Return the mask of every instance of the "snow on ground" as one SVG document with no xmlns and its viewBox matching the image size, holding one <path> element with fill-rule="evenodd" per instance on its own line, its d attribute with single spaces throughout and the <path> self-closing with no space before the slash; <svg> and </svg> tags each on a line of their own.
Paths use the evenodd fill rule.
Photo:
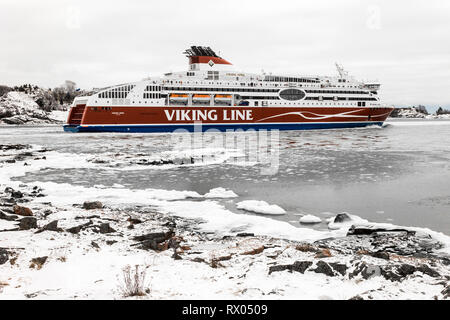
<svg viewBox="0 0 450 320">
<path fill-rule="evenodd" d="M 320 223 L 322 221 L 319 217 L 309 214 L 306 215 L 302 216 L 299 220 L 300 223 L 305 224 L 311 224 Z"/>
<path fill-rule="evenodd" d="M 281 215 L 287 213 L 284 209 L 277 205 L 273 204 L 272 205 L 267 203 L 267 202 L 260 200 L 246 200 L 238 203 L 237 204 L 237 208 L 240 209 L 257 213 L 271 215 Z"/>
</svg>

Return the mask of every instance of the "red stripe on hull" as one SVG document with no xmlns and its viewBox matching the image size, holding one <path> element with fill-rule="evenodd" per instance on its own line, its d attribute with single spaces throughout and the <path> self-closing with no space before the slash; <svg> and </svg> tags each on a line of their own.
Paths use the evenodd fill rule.
<svg viewBox="0 0 450 320">
<path fill-rule="evenodd" d="M 187 107 L 172 106 L 168 107 L 123 107 L 119 106 L 95 107 L 85 107 L 81 125 L 116 125 L 131 124 L 135 125 L 156 124 L 192 124 L 197 121 L 210 124 L 219 123 L 290 123 L 339 122 L 384 122 L 394 108 L 345 107 L 208 107 L 201 107 L 197 106 Z"/>
</svg>

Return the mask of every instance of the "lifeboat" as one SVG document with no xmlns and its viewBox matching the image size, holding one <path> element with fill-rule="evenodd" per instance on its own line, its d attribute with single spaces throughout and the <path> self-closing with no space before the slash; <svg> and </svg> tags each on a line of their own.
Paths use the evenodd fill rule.
<svg viewBox="0 0 450 320">
<path fill-rule="evenodd" d="M 224 94 L 216 94 L 215 96 L 215 100 L 220 101 L 230 101 L 232 99 L 232 95 Z"/>
<path fill-rule="evenodd" d="M 170 100 L 173 101 L 187 101 L 188 99 L 188 95 L 186 94 L 180 94 L 172 93 L 174 94 L 170 94 Z"/>
<path fill-rule="evenodd" d="M 210 95 L 206 94 L 194 94 L 192 98 L 194 102 L 195 101 L 209 101 L 210 99 Z"/>
</svg>

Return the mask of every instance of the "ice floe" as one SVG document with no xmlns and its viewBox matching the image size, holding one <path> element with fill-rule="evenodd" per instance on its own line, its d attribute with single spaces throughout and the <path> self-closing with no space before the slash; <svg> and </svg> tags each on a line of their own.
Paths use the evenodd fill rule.
<svg viewBox="0 0 450 320">
<path fill-rule="evenodd" d="M 305 224 L 314 224 L 319 223 L 323 220 L 322 219 L 316 216 L 309 214 L 302 216 L 299 220 L 300 223 Z"/>
<path fill-rule="evenodd" d="M 206 198 L 234 198 L 239 196 L 231 190 L 228 190 L 222 187 L 218 187 L 218 188 L 211 189 L 211 190 L 203 196 Z"/>
<path fill-rule="evenodd" d="M 273 204 L 272 205 L 267 203 L 267 202 L 260 200 L 246 200 L 238 203 L 237 204 L 237 208 L 240 209 L 257 213 L 271 215 L 282 215 L 286 213 L 284 209 L 277 205 Z"/>
</svg>

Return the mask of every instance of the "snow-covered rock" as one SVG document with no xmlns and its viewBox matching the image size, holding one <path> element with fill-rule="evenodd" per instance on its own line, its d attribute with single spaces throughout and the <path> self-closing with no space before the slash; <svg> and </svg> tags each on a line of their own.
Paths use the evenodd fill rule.
<svg viewBox="0 0 450 320">
<path fill-rule="evenodd" d="M 275 215 L 281 215 L 287 213 L 284 209 L 277 205 L 271 205 L 264 201 L 252 200 L 246 200 L 238 203 L 237 204 L 237 208 L 240 209 L 244 210 L 258 213 L 262 214 Z"/>
<path fill-rule="evenodd" d="M 302 216 L 299 220 L 300 223 L 303 224 L 313 224 L 320 223 L 322 221 L 319 217 L 309 214 L 306 215 Z"/>
<path fill-rule="evenodd" d="M 234 198 L 239 196 L 231 190 L 228 190 L 224 188 L 220 187 L 212 189 L 211 190 L 203 196 L 206 198 Z"/>
<path fill-rule="evenodd" d="M 368 221 L 358 216 L 349 214 L 345 212 L 338 214 L 334 217 L 328 219 L 328 228 L 331 230 L 336 230 L 346 228 L 350 228 L 353 224 L 358 223 L 367 223 Z"/>
<path fill-rule="evenodd" d="M 429 114 L 425 112 L 427 111 L 419 108 L 413 107 L 409 107 L 411 108 L 397 108 L 391 113 L 390 117 L 399 118 L 424 118 Z"/>
<path fill-rule="evenodd" d="M 58 122 L 49 117 L 48 113 L 40 109 L 38 104 L 27 94 L 20 92 L 10 91 L 0 98 L 0 123 L 9 124 L 22 124 L 53 123 Z"/>
</svg>

